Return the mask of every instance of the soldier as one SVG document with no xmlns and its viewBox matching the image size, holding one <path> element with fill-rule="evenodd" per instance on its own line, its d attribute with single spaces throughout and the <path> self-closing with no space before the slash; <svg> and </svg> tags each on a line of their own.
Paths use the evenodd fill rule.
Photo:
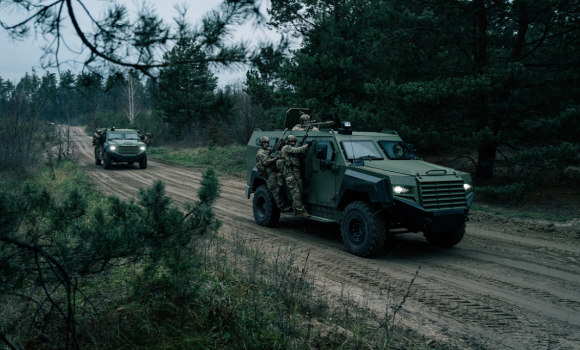
<svg viewBox="0 0 580 350">
<path fill-rule="evenodd" d="M 146 135 L 143 139 L 143 142 L 147 145 L 148 149 L 150 145 L 151 147 L 153 135 L 154 134 L 146 133 Z"/>
<path fill-rule="evenodd" d="M 280 186 L 277 180 L 276 162 L 279 160 L 278 156 L 272 158 L 268 157 L 271 150 L 269 146 L 270 138 L 266 136 L 262 136 L 259 141 L 261 146 L 256 155 L 256 166 L 266 180 L 267 186 L 274 198 L 278 207 L 282 210 L 284 210 L 285 203 L 280 194 Z"/>
<path fill-rule="evenodd" d="M 310 116 L 306 114 L 303 114 L 300 118 L 301 123 L 297 124 L 293 127 L 292 131 L 306 131 L 308 128 L 310 121 Z M 320 130 L 316 127 L 314 126 L 310 129 L 314 131 L 318 131 Z"/>
<path fill-rule="evenodd" d="M 101 130 L 98 128 L 97 128 L 95 133 L 93 134 L 93 138 L 92 143 L 94 147 L 98 146 L 99 142 L 98 143 L 101 134 Z"/>
<path fill-rule="evenodd" d="M 309 218 L 310 216 L 306 211 L 302 203 L 301 199 L 303 187 L 302 180 L 300 174 L 300 160 L 298 159 L 298 155 L 305 152 L 308 147 L 308 143 L 295 149 L 297 139 L 295 135 L 289 135 L 286 140 L 287 144 L 282 148 L 281 155 L 284 161 L 284 176 L 288 186 L 292 195 L 294 213 L 304 218 Z"/>
</svg>

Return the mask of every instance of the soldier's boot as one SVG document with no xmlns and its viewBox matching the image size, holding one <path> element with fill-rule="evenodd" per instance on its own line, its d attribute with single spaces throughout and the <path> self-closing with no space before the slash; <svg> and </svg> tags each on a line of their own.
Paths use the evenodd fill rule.
<svg viewBox="0 0 580 350">
<path fill-rule="evenodd" d="M 306 218 L 307 219 L 311 217 L 312 216 L 305 211 L 299 211 L 298 210 L 297 215 L 303 218 Z"/>
</svg>

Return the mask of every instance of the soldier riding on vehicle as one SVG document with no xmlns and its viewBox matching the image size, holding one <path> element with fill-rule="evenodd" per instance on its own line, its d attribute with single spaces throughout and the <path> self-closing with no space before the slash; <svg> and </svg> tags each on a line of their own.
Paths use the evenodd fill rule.
<svg viewBox="0 0 580 350">
<path fill-rule="evenodd" d="M 285 202 L 280 195 L 280 189 L 281 185 L 278 185 L 276 163 L 279 159 L 278 155 L 271 159 L 269 155 L 272 149 L 269 145 L 271 139 L 265 135 L 260 138 L 260 148 L 256 155 L 256 167 L 261 173 L 266 180 L 267 186 L 274 198 L 278 207 L 283 211 Z"/>
<path fill-rule="evenodd" d="M 292 129 L 292 131 L 307 131 L 311 122 L 310 117 L 308 114 L 302 114 L 300 118 L 300 123 L 295 125 Z M 312 131 L 319 131 L 319 127 L 313 126 L 311 128 Z"/>
<path fill-rule="evenodd" d="M 287 145 L 282 148 L 281 156 L 284 161 L 284 171 L 283 173 L 288 187 L 292 195 L 294 213 L 304 218 L 308 218 L 311 216 L 306 211 L 302 202 L 302 198 L 303 184 L 300 173 L 300 160 L 297 155 L 305 153 L 309 145 L 308 144 L 295 148 L 297 137 L 293 135 L 289 135 L 286 140 Z"/>
</svg>

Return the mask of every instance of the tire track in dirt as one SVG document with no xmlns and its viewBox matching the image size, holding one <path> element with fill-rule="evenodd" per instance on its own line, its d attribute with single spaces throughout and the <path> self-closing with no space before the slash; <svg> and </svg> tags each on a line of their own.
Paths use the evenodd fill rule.
<svg viewBox="0 0 580 350">
<path fill-rule="evenodd" d="M 281 247 L 291 246 L 299 258 L 298 266 L 308 257 L 308 268 L 319 288 L 332 296 L 346 294 L 380 314 L 402 298 L 406 292 L 418 266 L 422 266 L 410 291 L 410 296 L 399 314 L 401 323 L 425 334 L 456 344 L 461 348 L 467 347 L 468 343 L 493 345 L 497 348 L 532 349 L 580 349 L 580 245 L 578 241 L 556 243 L 549 240 L 488 230 L 469 224 L 466 237 L 455 249 L 436 248 L 414 233 L 397 236 L 381 256 L 374 259 L 362 259 L 348 253 L 341 243 L 338 225 L 328 225 L 283 215 L 277 227 L 271 229 L 258 226 L 254 223 L 251 202 L 244 197 L 244 182 L 238 179 L 222 178 L 222 196 L 216 205 L 217 216 L 224 222 L 223 234 L 242 233 L 248 243 L 266 251 L 275 251 Z M 128 198 L 137 198 L 139 188 L 147 187 L 157 180 L 165 181 L 167 194 L 180 204 L 194 201 L 201 177 L 201 171 L 172 164 L 150 160 L 146 170 L 116 164 L 111 171 L 95 165 L 90 138 L 79 128 L 72 128 L 80 155 L 79 165 L 85 169 L 95 187 L 108 194 L 122 194 Z"/>
</svg>

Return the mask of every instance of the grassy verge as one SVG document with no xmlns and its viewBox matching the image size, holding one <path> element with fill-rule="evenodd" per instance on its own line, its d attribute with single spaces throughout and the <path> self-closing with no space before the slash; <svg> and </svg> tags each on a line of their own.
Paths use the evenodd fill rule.
<svg viewBox="0 0 580 350">
<path fill-rule="evenodd" d="M 150 157 L 173 162 L 191 167 L 204 167 L 211 166 L 223 174 L 241 177 L 246 177 L 246 157 L 247 151 L 246 146 L 212 147 L 188 148 L 183 148 L 179 149 L 166 146 L 162 147 L 152 147 L 149 152 Z"/>
</svg>

